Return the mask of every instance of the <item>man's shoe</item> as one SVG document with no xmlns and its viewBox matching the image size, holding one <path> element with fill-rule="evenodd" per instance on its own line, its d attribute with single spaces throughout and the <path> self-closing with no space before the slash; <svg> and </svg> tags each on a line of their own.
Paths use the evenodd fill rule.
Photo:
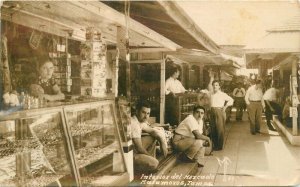
<svg viewBox="0 0 300 187">
<path fill-rule="evenodd" d="M 180 161 L 189 163 L 193 162 L 195 162 L 183 153 L 179 156 L 179 159 Z"/>
<path fill-rule="evenodd" d="M 199 163 L 197 163 L 198 168 L 204 167 L 204 165 Z"/>
<path fill-rule="evenodd" d="M 252 136 L 253 135 L 257 134 L 255 132 L 251 132 Z"/>
</svg>

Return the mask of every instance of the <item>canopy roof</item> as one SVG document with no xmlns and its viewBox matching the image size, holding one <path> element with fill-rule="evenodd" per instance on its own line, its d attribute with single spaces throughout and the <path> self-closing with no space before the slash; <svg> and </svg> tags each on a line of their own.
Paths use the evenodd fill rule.
<svg viewBox="0 0 300 187">
<path fill-rule="evenodd" d="M 292 55 L 300 53 L 300 14 L 299 14 L 288 20 L 269 30 L 267 35 L 262 38 L 262 39 L 249 44 L 244 48 L 246 64 L 247 68 L 256 68 L 262 65 L 267 68 L 270 68 L 276 65 L 281 61 L 287 58 Z"/>
<path fill-rule="evenodd" d="M 130 17 L 164 36 L 169 39 L 173 41 L 184 48 L 191 49 L 206 50 L 217 54 L 219 49 L 217 45 L 195 24 L 185 12 L 182 8 L 177 5 L 176 2 L 170 1 L 130 1 Z M 124 1 L 102 1 L 104 3 L 120 12 L 124 12 Z"/>
</svg>

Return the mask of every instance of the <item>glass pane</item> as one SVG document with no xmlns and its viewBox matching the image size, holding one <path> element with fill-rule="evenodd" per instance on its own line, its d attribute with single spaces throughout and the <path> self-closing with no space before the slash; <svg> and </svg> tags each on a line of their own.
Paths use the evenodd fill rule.
<svg viewBox="0 0 300 187">
<path fill-rule="evenodd" d="M 49 185 L 53 186 L 68 185 L 75 185 L 75 180 L 71 171 L 71 166 L 69 162 L 69 158 L 66 147 L 61 118 L 61 112 L 51 114 L 41 115 L 25 119 L 18 120 L 13 129 L 15 137 L 12 136 L 8 139 L 14 140 L 14 154 L 10 156 L 11 161 L 7 161 L 8 157 L 2 158 L 7 160 L 1 160 L 1 165 L 13 162 L 15 162 L 14 165 L 10 163 L 10 168 L 14 167 L 14 171 L 10 175 L 10 180 L 17 185 L 26 186 L 42 186 Z"/>
<path fill-rule="evenodd" d="M 76 161 L 80 172 L 82 185 L 89 184 L 101 176 L 108 175 L 113 175 L 119 173 L 125 172 L 125 167 L 121 153 L 121 149 L 117 132 L 116 125 L 113 118 L 114 114 L 112 104 L 107 104 L 105 105 L 101 105 L 90 107 L 88 106 L 79 110 L 77 109 L 69 109 L 66 111 L 67 119 L 72 138 L 73 144 L 74 144 Z"/>
<path fill-rule="evenodd" d="M 16 147 L 17 145 L 15 135 L 15 122 L 13 121 L 3 121 L 5 122 L 0 122 L 0 184 L 4 186 L 12 185 L 16 176 L 16 156 L 15 156 L 17 151 Z"/>
</svg>

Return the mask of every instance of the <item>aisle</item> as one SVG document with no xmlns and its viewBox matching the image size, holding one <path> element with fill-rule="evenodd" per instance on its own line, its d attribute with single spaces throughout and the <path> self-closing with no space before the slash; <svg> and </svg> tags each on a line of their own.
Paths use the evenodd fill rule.
<svg viewBox="0 0 300 187">
<path fill-rule="evenodd" d="M 266 126 L 265 121 L 261 129 L 261 134 L 250 135 L 249 123 L 245 114 L 243 121 L 236 122 L 233 116 L 231 122 L 226 127 L 226 139 L 224 151 L 214 151 L 212 156 L 206 157 L 205 167 L 197 172 L 197 176 L 204 176 L 199 181 L 212 183 L 215 186 L 238 186 L 257 185 L 261 186 L 268 185 L 291 185 L 300 183 L 300 178 L 299 174 L 300 170 L 300 147 L 297 147 L 290 145 L 286 138 L 277 132 L 269 131 Z M 224 164 L 228 164 L 227 169 L 224 170 Z M 226 175 L 222 175 L 225 171 Z M 208 179 L 203 180 L 204 177 Z M 220 164 L 218 161 L 219 158 Z"/>
</svg>

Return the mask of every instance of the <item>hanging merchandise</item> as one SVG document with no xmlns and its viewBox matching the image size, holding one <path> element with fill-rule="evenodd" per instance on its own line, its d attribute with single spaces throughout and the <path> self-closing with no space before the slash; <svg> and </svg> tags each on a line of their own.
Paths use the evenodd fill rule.
<svg viewBox="0 0 300 187">
<path fill-rule="evenodd" d="M 41 35 L 43 35 L 42 32 L 38 32 L 40 31 L 33 30 L 30 37 L 29 44 L 31 48 L 35 50 L 39 47 L 40 43 L 40 40 L 41 42 L 43 36 Z"/>
</svg>

